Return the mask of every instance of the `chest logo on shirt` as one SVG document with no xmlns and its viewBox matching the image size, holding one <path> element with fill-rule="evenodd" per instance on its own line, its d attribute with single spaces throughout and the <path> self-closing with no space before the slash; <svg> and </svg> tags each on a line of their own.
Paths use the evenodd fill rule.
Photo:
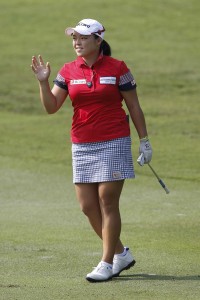
<svg viewBox="0 0 200 300">
<path fill-rule="evenodd" d="M 111 84 L 115 85 L 116 83 L 116 77 L 100 77 L 100 84 Z"/>
<path fill-rule="evenodd" d="M 78 79 L 74 80 L 70 80 L 70 85 L 82 84 L 86 84 L 86 79 Z"/>
</svg>

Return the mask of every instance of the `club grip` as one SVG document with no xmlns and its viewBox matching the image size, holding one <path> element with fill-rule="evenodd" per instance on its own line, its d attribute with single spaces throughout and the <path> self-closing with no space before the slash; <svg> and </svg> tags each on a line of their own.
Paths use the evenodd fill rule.
<svg viewBox="0 0 200 300">
<path fill-rule="evenodd" d="M 161 186 L 163 187 L 167 194 L 169 194 L 169 190 L 168 189 L 164 183 L 160 178 L 159 180 L 158 180 Z"/>
</svg>

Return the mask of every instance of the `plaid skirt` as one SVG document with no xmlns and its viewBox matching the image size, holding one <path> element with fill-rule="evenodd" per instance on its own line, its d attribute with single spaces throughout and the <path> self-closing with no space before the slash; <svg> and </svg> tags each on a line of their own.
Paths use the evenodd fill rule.
<svg viewBox="0 0 200 300">
<path fill-rule="evenodd" d="M 101 182 L 121 180 L 128 178 L 135 178 L 131 148 L 131 140 L 130 136 L 127 137 L 119 138 L 108 141 L 87 143 L 72 143 L 72 154 L 73 176 L 73 183 L 88 183 Z"/>
</svg>

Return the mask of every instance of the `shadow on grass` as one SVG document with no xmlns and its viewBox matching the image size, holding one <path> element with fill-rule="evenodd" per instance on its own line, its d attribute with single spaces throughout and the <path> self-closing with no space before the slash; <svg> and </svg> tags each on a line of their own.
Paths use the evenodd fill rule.
<svg viewBox="0 0 200 300">
<path fill-rule="evenodd" d="M 112 278 L 115 280 L 122 280 L 126 281 L 131 280 L 155 280 L 166 281 L 170 280 L 175 281 L 187 281 L 187 280 L 191 281 L 196 280 L 200 280 L 200 275 L 195 275 L 191 276 L 191 275 L 180 276 L 166 275 L 148 274 L 135 274 L 131 275 L 121 275 L 118 277 Z"/>
</svg>

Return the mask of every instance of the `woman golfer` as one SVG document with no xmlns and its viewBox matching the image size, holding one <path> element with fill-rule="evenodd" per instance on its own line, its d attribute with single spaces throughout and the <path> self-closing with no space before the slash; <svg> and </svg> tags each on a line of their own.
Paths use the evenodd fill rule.
<svg viewBox="0 0 200 300">
<path fill-rule="evenodd" d="M 93 271 L 86 276 L 87 280 L 92 282 L 105 281 L 117 276 L 124 270 L 128 269 L 135 264 L 135 260 L 128 247 L 124 246 L 120 240 L 121 224 L 119 205 L 119 198 L 126 178 L 134 178 L 134 173 L 131 149 L 130 127 L 126 114 L 122 106 L 122 101 L 124 100 L 140 140 L 139 153 L 143 153 L 144 163 L 150 162 L 152 155 L 152 149 L 148 139 L 144 116 L 139 103 L 136 91 L 136 84 L 130 71 L 124 62 L 111 57 L 111 48 L 104 40 L 105 29 L 98 21 L 91 19 L 84 19 L 73 28 L 69 28 L 65 30 L 66 35 L 71 36 L 73 41 L 73 47 L 77 56 L 76 60 L 65 64 L 58 73 L 51 91 L 49 83 L 50 69 L 49 63 L 45 64 L 41 56 L 32 58 L 32 69 L 39 83 L 41 101 L 48 114 L 52 114 L 58 111 L 69 94 L 74 111 L 71 132 L 73 168 L 73 179 L 77 196 L 81 209 L 87 217 L 93 229 L 102 240 L 103 248 L 101 260 Z"/>
</svg>

